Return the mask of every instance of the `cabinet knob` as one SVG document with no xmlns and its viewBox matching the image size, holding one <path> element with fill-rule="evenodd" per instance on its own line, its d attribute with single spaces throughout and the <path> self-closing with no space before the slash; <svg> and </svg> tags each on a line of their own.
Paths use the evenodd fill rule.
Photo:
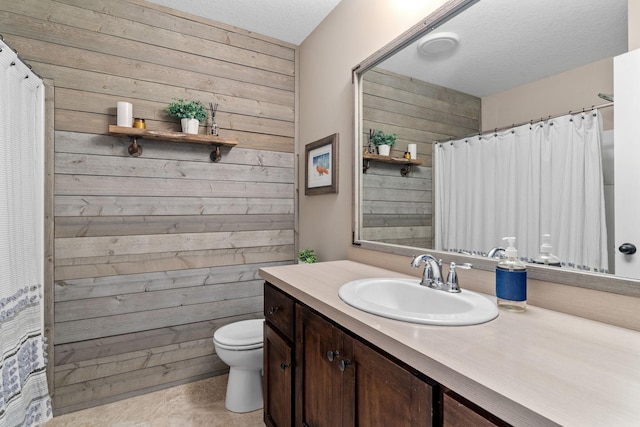
<svg viewBox="0 0 640 427">
<path fill-rule="evenodd" d="M 281 370 L 283 370 L 283 371 L 287 368 L 291 366 L 290 362 L 289 364 L 285 364 L 283 361 L 280 365 Z"/>
<path fill-rule="evenodd" d="M 339 368 L 342 372 L 343 371 L 351 364 L 351 361 L 347 359 L 341 359 L 339 363 Z"/>
<path fill-rule="evenodd" d="M 333 362 L 338 356 L 339 358 L 339 352 L 337 351 L 328 351 L 327 354 L 327 359 L 331 362 Z"/>
<path fill-rule="evenodd" d="M 279 307 L 277 306 L 273 306 L 268 309 L 268 314 L 272 315 L 276 313 L 279 309 Z"/>
</svg>

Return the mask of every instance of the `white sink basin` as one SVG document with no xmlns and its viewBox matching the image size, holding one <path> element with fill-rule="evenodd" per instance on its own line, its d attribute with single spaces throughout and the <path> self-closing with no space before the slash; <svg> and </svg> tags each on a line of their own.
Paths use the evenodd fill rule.
<svg viewBox="0 0 640 427">
<path fill-rule="evenodd" d="M 352 306 L 363 311 L 384 317 L 414 323 L 451 326 L 470 325 L 491 321 L 498 316 L 498 309 L 496 303 L 487 296 L 463 289 L 461 293 L 456 294 L 421 286 L 418 279 L 388 278 L 369 278 L 348 282 L 339 289 L 339 296 L 343 301 Z"/>
</svg>

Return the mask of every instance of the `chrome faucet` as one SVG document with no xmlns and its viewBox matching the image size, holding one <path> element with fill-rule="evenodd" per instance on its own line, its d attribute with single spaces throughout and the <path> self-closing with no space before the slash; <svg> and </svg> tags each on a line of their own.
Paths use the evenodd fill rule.
<svg viewBox="0 0 640 427">
<path fill-rule="evenodd" d="M 429 254 L 421 254 L 413 257 L 411 264 L 412 268 L 419 268 L 423 261 L 426 263 L 422 279 L 420 285 L 426 286 L 437 289 L 441 289 L 443 284 L 442 275 L 442 260 L 438 260 Z"/>
<path fill-rule="evenodd" d="M 434 289 L 446 291 L 452 293 L 461 293 L 456 268 L 471 269 L 472 265 L 467 263 L 456 265 L 456 262 L 451 262 L 448 273 L 446 283 L 442 280 L 442 260 L 436 260 L 436 258 L 429 254 L 421 254 L 423 255 L 414 256 L 410 265 L 414 268 L 419 268 L 422 263 L 425 262 L 425 269 L 420 284 Z"/>
<path fill-rule="evenodd" d="M 505 256 L 505 249 L 501 247 L 495 247 L 491 249 L 490 249 L 486 256 L 489 258 L 504 258 Z"/>
</svg>

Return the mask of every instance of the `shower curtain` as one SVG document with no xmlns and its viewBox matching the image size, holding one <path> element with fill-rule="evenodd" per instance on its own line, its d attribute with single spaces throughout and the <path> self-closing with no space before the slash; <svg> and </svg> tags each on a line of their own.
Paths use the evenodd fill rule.
<svg viewBox="0 0 640 427">
<path fill-rule="evenodd" d="M 43 135 L 44 111 L 44 89 L 42 83 L 4 42 L 0 42 L 0 266 L 0 426 L 23 426 L 40 425 L 52 417 L 46 378 L 46 345 L 43 333 L 43 274 L 44 258 L 43 239 L 44 139 Z"/>
<path fill-rule="evenodd" d="M 602 163 L 600 152 L 602 126 L 600 113 L 596 110 L 575 115 L 568 115 L 510 129 L 434 145 L 435 183 L 435 249 L 484 255 L 493 247 L 506 247 L 502 237 L 515 236 L 520 258 L 530 262 L 539 252 L 542 234 L 550 234 L 554 254 L 560 258 L 563 266 L 591 271 L 604 272 L 608 270 Z"/>
</svg>

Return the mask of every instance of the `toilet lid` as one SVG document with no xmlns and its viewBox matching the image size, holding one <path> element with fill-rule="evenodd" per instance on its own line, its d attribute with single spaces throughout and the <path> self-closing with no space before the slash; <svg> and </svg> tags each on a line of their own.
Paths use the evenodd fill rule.
<svg viewBox="0 0 640 427">
<path fill-rule="evenodd" d="M 216 342 L 225 346 L 240 347 L 254 347 L 263 343 L 263 319 L 252 319 L 250 320 L 239 321 L 224 326 L 216 330 L 213 337 Z"/>
</svg>

